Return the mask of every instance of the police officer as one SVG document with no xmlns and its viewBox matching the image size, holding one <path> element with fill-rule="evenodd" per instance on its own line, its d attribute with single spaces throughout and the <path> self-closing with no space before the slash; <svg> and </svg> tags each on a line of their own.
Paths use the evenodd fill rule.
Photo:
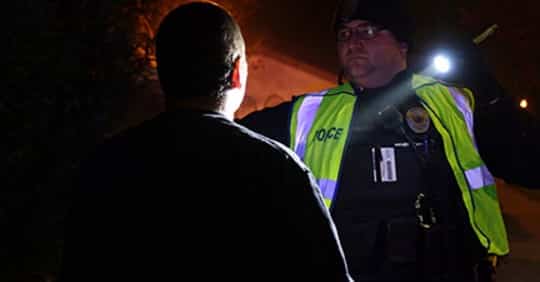
<svg viewBox="0 0 540 282">
<path fill-rule="evenodd" d="M 509 251 L 506 232 L 498 201 L 494 179 L 479 155 L 473 135 L 473 120 L 474 96 L 468 89 L 440 81 L 428 76 L 413 73 L 407 69 L 407 56 L 411 32 L 411 23 L 400 1 L 357 1 L 341 1 L 336 12 L 334 25 L 338 58 L 345 82 L 330 89 L 297 97 L 291 102 L 251 114 L 241 121 L 244 125 L 289 145 L 314 172 L 324 197 L 338 228 L 351 273 L 356 281 L 477 281 L 481 275 L 494 273 L 488 258 L 506 255 Z"/>
</svg>

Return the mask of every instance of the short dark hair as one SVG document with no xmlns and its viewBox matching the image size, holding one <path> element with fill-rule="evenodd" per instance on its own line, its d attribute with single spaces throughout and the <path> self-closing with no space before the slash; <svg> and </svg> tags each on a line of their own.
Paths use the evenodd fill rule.
<svg viewBox="0 0 540 282">
<path fill-rule="evenodd" d="M 235 60 L 245 54 L 245 44 L 239 27 L 231 15 L 223 8 L 211 2 L 192 2 L 178 7 L 173 10 L 164 18 L 159 27 L 156 38 L 156 54 L 158 74 L 162 89 L 167 97 L 184 98 L 203 97 L 221 97 L 224 91 L 230 88 L 230 80 Z"/>
</svg>

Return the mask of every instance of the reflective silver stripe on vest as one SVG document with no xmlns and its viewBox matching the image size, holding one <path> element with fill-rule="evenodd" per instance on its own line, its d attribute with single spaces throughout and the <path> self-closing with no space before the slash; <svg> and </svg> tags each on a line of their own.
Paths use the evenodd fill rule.
<svg viewBox="0 0 540 282">
<path fill-rule="evenodd" d="M 495 183 L 494 177 L 491 174 L 485 165 L 483 166 L 472 169 L 466 170 L 465 173 L 470 189 L 475 190 L 480 189 L 486 186 L 490 185 L 494 185 Z"/>
<path fill-rule="evenodd" d="M 495 184 L 494 178 L 485 165 L 472 169 L 466 170 L 465 173 L 470 189 L 475 190 L 480 189 L 486 186 Z M 448 87 L 449 90 L 454 99 L 459 110 L 462 114 L 466 122 L 468 131 L 471 138 L 473 142 L 473 145 L 477 148 L 476 142 L 474 137 L 473 126 L 473 115 L 472 110 L 470 106 L 466 97 L 457 89 L 453 87 Z"/>
<path fill-rule="evenodd" d="M 462 114 L 466 122 L 469 134 L 472 138 L 474 136 L 473 129 L 473 115 L 472 110 L 467 99 L 465 95 L 463 94 L 457 89 L 453 87 L 448 87 L 449 90 L 454 99 L 458 108 Z M 474 142 L 474 137 L 473 140 Z"/>
<path fill-rule="evenodd" d="M 297 117 L 297 121 L 295 141 L 295 145 L 294 150 L 301 160 L 304 160 L 306 145 L 308 138 L 309 133 L 314 121 L 318 109 L 325 94 L 326 94 L 327 90 L 326 90 L 319 93 L 306 95 L 298 111 Z"/>
<path fill-rule="evenodd" d="M 332 180 L 326 179 L 319 179 L 318 182 L 321 192 L 324 198 L 332 200 L 334 196 L 336 190 L 337 182 Z"/>
</svg>

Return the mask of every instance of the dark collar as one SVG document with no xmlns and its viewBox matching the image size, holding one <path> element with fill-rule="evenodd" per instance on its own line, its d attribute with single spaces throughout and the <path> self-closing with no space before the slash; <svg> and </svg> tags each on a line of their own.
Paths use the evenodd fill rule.
<svg viewBox="0 0 540 282">
<path fill-rule="evenodd" d="M 405 90 L 412 90 L 411 84 L 413 73 L 407 69 L 395 75 L 394 77 L 390 82 L 383 86 L 375 88 L 362 88 L 352 85 L 356 95 L 362 95 L 366 94 L 370 95 L 373 93 L 387 93 L 391 90 L 399 89 L 400 92 L 403 92 Z"/>
</svg>

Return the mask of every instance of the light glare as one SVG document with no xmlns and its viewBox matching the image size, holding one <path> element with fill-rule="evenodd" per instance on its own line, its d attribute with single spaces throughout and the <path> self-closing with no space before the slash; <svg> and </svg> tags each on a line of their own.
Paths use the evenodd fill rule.
<svg viewBox="0 0 540 282">
<path fill-rule="evenodd" d="M 522 99 L 520 102 L 520 106 L 522 109 L 526 109 L 528 106 L 528 101 L 526 99 Z"/>
<path fill-rule="evenodd" d="M 450 69 L 450 60 L 446 57 L 441 55 L 437 55 L 434 59 L 434 66 L 437 71 L 441 73 L 447 73 Z"/>
</svg>

